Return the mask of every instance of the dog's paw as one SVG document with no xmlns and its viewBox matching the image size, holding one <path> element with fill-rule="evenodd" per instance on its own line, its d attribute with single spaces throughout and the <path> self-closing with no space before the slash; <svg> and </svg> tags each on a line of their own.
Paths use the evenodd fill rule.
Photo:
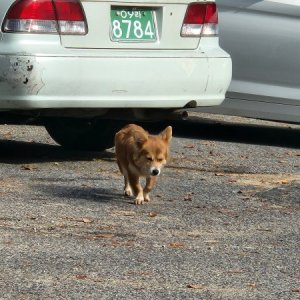
<svg viewBox="0 0 300 300">
<path fill-rule="evenodd" d="M 131 189 L 129 188 L 125 189 L 124 190 L 124 195 L 128 197 L 132 197 L 133 195 L 133 193 Z"/>
<path fill-rule="evenodd" d="M 136 197 L 135 202 L 136 205 L 140 205 L 144 204 L 144 197 Z"/>
<path fill-rule="evenodd" d="M 144 201 L 149 202 L 150 201 L 150 197 L 149 194 L 144 194 Z"/>
</svg>

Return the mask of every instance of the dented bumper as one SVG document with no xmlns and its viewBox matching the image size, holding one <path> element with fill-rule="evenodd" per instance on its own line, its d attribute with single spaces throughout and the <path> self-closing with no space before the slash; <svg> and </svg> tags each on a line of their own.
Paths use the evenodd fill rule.
<svg viewBox="0 0 300 300">
<path fill-rule="evenodd" d="M 182 108 L 191 101 L 195 101 L 198 106 L 208 106 L 220 104 L 223 100 L 231 78 L 231 59 L 221 51 L 216 57 L 210 58 L 202 52 L 179 51 L 175 54 L 167 51 L 162 55 L 154 51 L 141 51 L 131 52 L 129 56 L 126 52 L 114 53 L 110 51 L 105 51 L 98 55 L 43 56 L 22 54 L 12 55 L 0 55 L 0 109 L 78 108 L 124 108 L 128 107 L 153 108 Z"/>
</svg>

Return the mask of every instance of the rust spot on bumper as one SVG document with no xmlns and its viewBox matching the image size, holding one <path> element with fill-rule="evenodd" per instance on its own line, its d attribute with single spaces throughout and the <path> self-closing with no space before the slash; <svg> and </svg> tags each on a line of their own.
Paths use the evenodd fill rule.
<svg viewBox="0 0 300 300">
<path fill-rule="evenodd" d="M 1 94 L 14 95 L 18 96 L 25 95 L 37 95 L 41 89 L 44 85 L 41 75 L 42 71 L 35 57 L 31 56 L 24 56 L 20 55 L 12 56 L 8 56 L 2 55 L 0 58 L 0 86 Z"/>
</svg>

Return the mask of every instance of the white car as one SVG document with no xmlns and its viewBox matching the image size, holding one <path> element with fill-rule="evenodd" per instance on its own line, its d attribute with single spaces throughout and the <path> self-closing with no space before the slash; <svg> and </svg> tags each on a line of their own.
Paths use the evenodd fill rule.
<svg viewBox="0 0 300 300">
<path fill-rule="evenodd" d="M 61 145 L 76 148 L 102 149 L 111 146 L 113 134 L 120 124 L 119 120 L 150 120 L 167 118 L 170 113 L 183 108 L 219 105 L 223 100 L 231 79 L 231 57 L 219 47 L 217 10 L 215 2 L 200 1 L 192 3 L 187 0 L 169 1 L 143 0 L 116 1 L 88 0 L 0 0 L 0 11 L 1 28 L 0 37 L 0 113 L 2 121 L 12 120 L 24 123 L 28 120 L 34 120 L 45 125 L 51 136 Z"/>
<path fill-rule="evenodd" d="M 300 33 L 300 0 L 216 0 L 219 9 L 220 37 L 220 45 L 231 54 L 233 65 L 233 72 L 232 81 L 224 102 L 220 107 L 205 109 L 205 111 L 223 114 L 234 115 L 281 121 L 300 123 Z"/>
</svg>

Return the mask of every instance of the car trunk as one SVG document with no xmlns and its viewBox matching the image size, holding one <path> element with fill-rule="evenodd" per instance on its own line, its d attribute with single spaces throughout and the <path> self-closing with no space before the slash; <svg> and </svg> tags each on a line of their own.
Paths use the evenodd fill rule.
<svg viewBox="0 0 300 300">
<path fill-rule="evenodd" d="M 84 9 L 88 25 L 88 33 L 82 36 L 68 35 L 61 35 L 61 42 L 63 46 L 68 48 L 111 49 L 192 49 L 198 48 L 200 37 L 181 37 L 181 29 L 187 7 L 190 2 L 186 0 L 178 0 L 172 1 L 166 0 L 163 4 L 159 1 L 152 0 L 147 2 L 139 0 L 122 2 L 118 1 L 109 2 L 100 0 L 81 0 Z"/>
</svg>

